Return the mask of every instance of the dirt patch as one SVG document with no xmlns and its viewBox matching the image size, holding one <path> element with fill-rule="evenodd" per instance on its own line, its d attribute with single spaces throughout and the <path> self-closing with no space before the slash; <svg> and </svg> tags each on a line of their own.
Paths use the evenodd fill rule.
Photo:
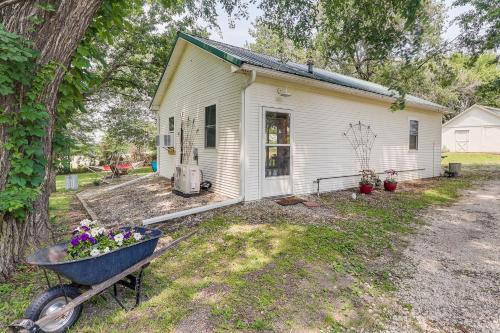
<svg viewBox="0 0 500 333">
<path fill-rule="evenodd" d="M 119 225 L 136 225 L 141 224 L 144 219 L 201 206 L 216 202 L 227 200 L 228 198 L 224 196 L 210 192 L 202 192 L 201 195 L 189 198 L 185 198 L 172 193 L 171 184 L 170 180 L 162 177 L 154 176 L 123 187 L 118 188 L 110 191 L 103 191 L 104 189 L 89 190 L 85 192 L 83 197 L 91 208 L 97 215 L 101 223 L 108 226 Z"/>
<path fill-rule="evenodd" d="M 430 209 L 423 217 L 427 225 L 418 236 L 411 240 L 396 271 L 399 290 L 396 295 L 401 304 L 412 311 L 401 311 L 394 318 L 387 332 L 443 332 L 500 332 L 500 309 L 498 301 L 500 297 L 500 180 L 496 179 L 476 189 L 467 191 L 460 201 L 448 207 L 438 207 Z"/>
</svg>

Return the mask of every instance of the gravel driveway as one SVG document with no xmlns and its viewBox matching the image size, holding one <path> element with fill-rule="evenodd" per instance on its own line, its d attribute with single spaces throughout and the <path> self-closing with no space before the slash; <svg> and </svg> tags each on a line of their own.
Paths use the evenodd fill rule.
<svg viewBox="0 0 500 333">
<path fill-rule="evenodd" d="M 399 290 L 396 295 L 401 306 L 401 311 L 394 317 L 387 332 L 500 332 L 500 180 L 496 179 L 464 193 L 461 200 L 448 207 L 433 208 L 423 216 L 427 224 L 419 235 L 414 235 L 396 271 Z"/>
</svg>

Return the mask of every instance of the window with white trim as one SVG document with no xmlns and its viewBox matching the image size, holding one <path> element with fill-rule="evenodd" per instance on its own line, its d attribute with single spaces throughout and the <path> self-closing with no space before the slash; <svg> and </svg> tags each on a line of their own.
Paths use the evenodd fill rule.
<svg viewBox="0 0 500 333">
<path fill-rule="evenodd" d="M 415 120 L 409 120 L 409 149 L 412 150 L 418 150 L 418 141 L 419 125 L 419 121 Z"/>
</svg>

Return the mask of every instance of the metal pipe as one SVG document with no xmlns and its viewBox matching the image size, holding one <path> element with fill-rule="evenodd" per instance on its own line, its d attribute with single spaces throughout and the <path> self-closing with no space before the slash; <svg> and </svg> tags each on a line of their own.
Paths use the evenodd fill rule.
<svg viewBox="0 0 500 333">
<path fill-rule="evenodd" d="M 361 174 L 357 173 L 359 174 L 347 175 L 338 176 L 324 177 L 320 177 L 313 181 L 313 185 L 315 182 L 317 185 L 317 194 L 319 197 L 320 193 L 320 182 L 321 180 L 334 179 L 345 178 L 358 176 Z M 398 170 L 395 171 L 399 173 L 401 172 L 405 172 L 422 171 L 426 169 L 424 168 L 420 168 L 418 169 Z M 386 172 L 378 172 L 375 174 L 383 174 Z"/>
</svg>

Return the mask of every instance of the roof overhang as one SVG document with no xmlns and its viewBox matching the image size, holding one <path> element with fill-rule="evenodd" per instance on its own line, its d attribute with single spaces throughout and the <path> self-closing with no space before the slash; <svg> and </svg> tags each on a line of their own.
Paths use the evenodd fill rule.
<svg viewBox="0 0 500 333">
<path fill-rule="evenodd" d="M 282 72 L 257 66 L 245 64 L 240 69 L 255 70 L 258 74 L 266 77 L 273 78 L 305 85 L 334 91 L 346 94 L 393 103 L 397 98 L 388 96 L 343 86 L 323 81 L 313 79 L 297 75 Z M 448 113 L 449 109 L 442 106 L 436 106 L 410 101 L 406 100 L 405 104 L 408 106 L 432 111 L 442 113 Z"/>
</svg>

